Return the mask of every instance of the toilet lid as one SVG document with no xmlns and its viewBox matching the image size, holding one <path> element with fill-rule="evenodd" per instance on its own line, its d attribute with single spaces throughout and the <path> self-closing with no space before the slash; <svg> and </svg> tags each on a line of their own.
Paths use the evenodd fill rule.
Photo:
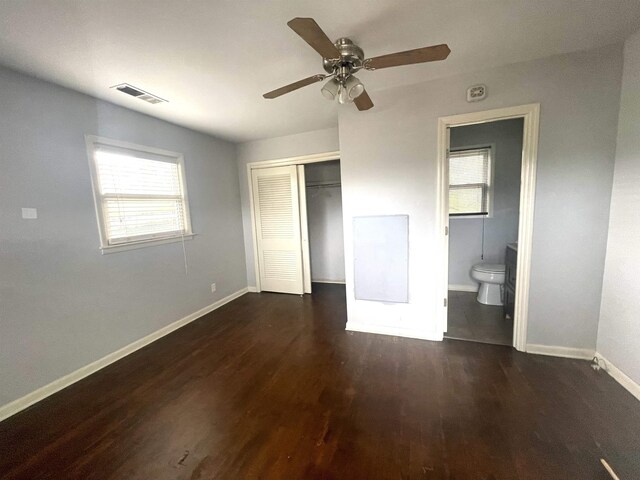
<svg viewBox="0 0 640 480">
<path fill-rule="evenodd" d="M 490 273 L 504 273 L 505 271 L 505 265 L 503 264 L 478 264 L 473 267 L 475 271 Z"/>
</svg>

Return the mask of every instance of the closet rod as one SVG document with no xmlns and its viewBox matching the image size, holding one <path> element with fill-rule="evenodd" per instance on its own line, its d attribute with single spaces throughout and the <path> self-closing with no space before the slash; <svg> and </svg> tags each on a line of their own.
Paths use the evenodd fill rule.
<svg viewBox="0 0 640 480">
<path fill-rule="evenodd" d="M 337 183 L 333 182 L 335 183 L 328 183 L 310 184 L 306 185 L 306 188 L 324 188 L 337 187 L 341 187 L 341 183 Z"/>
</svg>

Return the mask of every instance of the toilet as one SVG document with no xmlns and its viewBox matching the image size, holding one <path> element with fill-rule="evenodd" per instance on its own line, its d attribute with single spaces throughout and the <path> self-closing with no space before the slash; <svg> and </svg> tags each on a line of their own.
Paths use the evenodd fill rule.
<svg viewBox="0 0 640 480">
<path fill-rule="evenodd" d="M 479 290 L 477 296 L 477 300 L 480 304 L 501 306 L 503 305 L 502 296 L 502 288 L 505 282 L 505 264 L 477 264 L 472 267 L 471 276 L 474 280 L 480 283 Z"/>
</svg>

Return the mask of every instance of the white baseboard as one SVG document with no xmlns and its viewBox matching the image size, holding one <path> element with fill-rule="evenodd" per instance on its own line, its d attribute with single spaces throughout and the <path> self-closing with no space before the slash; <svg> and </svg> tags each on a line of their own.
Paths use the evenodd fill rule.
<svg viewBox="0 0 640 480">
<path fill-rule="evenodd" d="M 255 286 L 251 286 L 247 287 L 247 292 L 253 293 L 257 293 L 258 291 L 257 287 Z"/>
<path fill-rule="evenodd" d="M 378 334 L 425 340 L 436 341 L 442 341 L 443 337 L 434 335 L 430 332 L 386 326 L 357 324 L 356 323 L 347 321 L 346 328 L 347 331 Z"/>
<path fill-rule="evenodd" d="M 152 333 L 126 346 L 72 372 L 26 395 L 0 407 L 0 421 L 5 419 L 82 379 L 128 355 L 207 314 L 216 309 L 247 293 L 248 289 L 244 288 L 232 294 Z"/>
<path fill-rule="evenodd" d="M 526 351 L 528 353 L 560 357 L 567 358 L 591 360 L 595 355 L 595 350 L 591 349 L 570 348 L 568 347 L 555 346 L 532 344 L 527 344 Z"/>
<path fill-rule="evenodd" d="M 455 284 L 452 284 L 448 285 L 448 290 L 451 291 L 468 292 L 472 292 L 477 293 L 478 291 L 478 285 L 473 286 L 467 285 Z"/>
<path fill-rule="evenodd" d="M 595 356 L 597 357 L 603 369 L 621 385 L 639 400 L 640 400 L 640 385 L 630 378 L 604 356 L 596 352 Z"/>
</svg>

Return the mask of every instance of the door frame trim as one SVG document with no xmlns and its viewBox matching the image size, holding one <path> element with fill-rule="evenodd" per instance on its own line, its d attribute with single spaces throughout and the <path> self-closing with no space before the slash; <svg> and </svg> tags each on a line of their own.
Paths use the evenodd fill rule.
<svg viewBox="0 0 640 480">
<path fill-rule="evenodd" d="M 448 211 L 448 164 L 447 160 L 448 132 L 451 127 L 485 123 L 516 118 L 524 118 L 518 240 L 518 250 L 514 320 L 513 346 L 520 351 L 526 351 L 526 344 L 528 319 L 531 259 L 533 232 L 539 125 L 540 103 L 523 105 L 442 117 L 438 118 L 437 185 L 437 200 L 436 227 L 442 240 L 440 244 L 440 275 L 439 288 L 443 298 L 447 299 L 448 277 L 449 218 Z M 440 309 L 437 316 L 438 328 L 443 334 L 446 327 L 448 306 Z"/>
<path fill-rule="evenodd" d="M 261 292 L 260 269 L 259 265 L 256 220 L 252 179 L 252 170 L 256 169 L 283 166 L 296 165 L 300 165 L 330 161 L 340 159 L 340 151 L 332 151 L 330 152 L 268 160 L 252 162 L 246 164 L 249 190 L 253 250 L 254 254 L 254 264 L 256 280 L 256 292 Z"/>
<path fill-rule="evenodd" d="M 307 211 L 306 185 L 304 165 L 296 165 L 296 172 L 298 183 L 299 209 L 301 243 L 302 249 L 302 263 L 303 285 L 303 292 L 310 294 L 312 293 L 309 235 Z"/>
</svg>

